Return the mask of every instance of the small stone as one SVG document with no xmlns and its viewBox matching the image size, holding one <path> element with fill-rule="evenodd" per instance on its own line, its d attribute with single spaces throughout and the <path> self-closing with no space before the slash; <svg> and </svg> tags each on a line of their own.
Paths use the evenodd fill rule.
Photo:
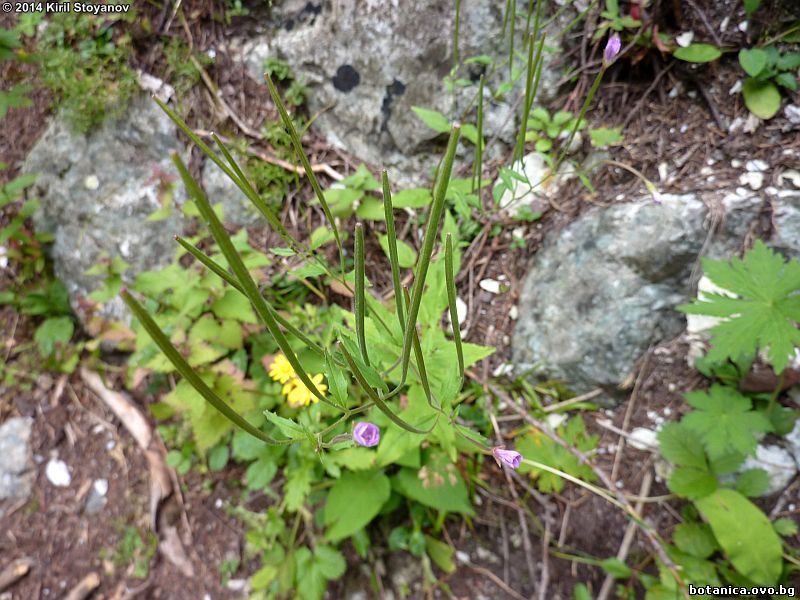
<svg viewBox="0 0 800 600">
<path fill-rule="evenodd" d="M 500 294 L 501 290 L 500 282 L 496 280 L 487 278 L 480 281 L 479 286 L 484 290 L 490 293 L 495 294 Z"/>
<path fill-rule="evenodd" d="M 71 482 L 71 476 L 68 468 L 65 462 L 54 458 L 49 461 L 46 466 L 45 473 L 48 480 L 56 487 L 68 487 Z"/>
<path fill-rule="evenodd" d="M 628 440 L 629 444 L 634 448 L 640 450 L 647 450 L 654 449 L 658 447 L 656 431 L 642 427 L 638 427 L 633 429 L 629 435 Z"/>
<path fill-rule="evenodd" d="M 0 427 L 0 481 L 0 503 L 4 500 L 18 501 L 26 499 L 30 493 L 35 477 L 35 472 L 31 459 L 30 441 L 33 419 L 26 417 L 15 417 L 7 420 Z"/>
<path fill-rule="evenodd" d="M 455 556 L 458 562 L 464 564 L 468 564 L 470 563 L 470 559 L 469 554 L 463 551 L 459 550 L 460 551 L 456 551 Z"/>
<path fill-rule="evenodd" d="M 737 169 L 741 167 L 743 165 L 742 164 L 741 160 L 737 159 L 733 159 L 730 164 L 732 168 L 736 168 Z"/>
<path fill-rule="evenodd" d="M 729 90 L 729 95 L 733 95 L 737 94 L 741 92 L 743 87 L 743 81 L 741 80 L 737 80 L 734 84 Z"/>
<path fill-rule="evenodd" d="M 498 556 L 487 549 L 481 546 L 477 546 L 475 552 L 478 559 L 482 561 L 496 564 L 500 563 L 500 559 Z"/>
<path fill-rule="evenodd" d="M 687 132 L 689 127 L 688 128 L 688 124 L 682 124 L 679 129 L 680 133 L 682 134 Z"/>
<path fill-rule="evenodd" d="M 247 586 L 248 582 L 246 579 L 229 579 L 226 585 L 227 589 L 236 592 L 240 592 L 244 591 Z"/>
<path fill-rule="evenodd" d="M 781 184 L 785 180 L 790 181 L 793 186 L 800 189 L 800 171 L 791 169 L 785 171 L 778 175 L 778 180 Z"/>
<path fill-rule="evenodd" d="M 222 508 L 224 504 L 222 499 L 221 498 L 217 498 L 214 503 L 215 508 L 220 509 Z"/>
<path fill-rule="evenodd" d="M 107 493 L 109 488 L 109 484 L 107 479 L 96 479 L 93 484 L 93 490 L 99 495 L 104 497 Z"/>
<path fill-rule="evenodd" d="M 761 172 L 766 171 L 769 167 L 768 163 L 764 161 L 759 159 L 749 160 L 745 163 L 745 170 L 752 172 Z"/>
<path fill-rule="evenodd" d="M 98 479 L 94 481 L 86 502 L 85 509 L 86 513 L 91 514 L 95 514 L 101 511 L 105 506 L 107 502 L 106 495 L 108 491 L 108 480 L 104 479 Z"/>
<path fill-rule="evenodd" d="M 764 174 L 761 172 L 748 172 L 742 174 L 739 178 L 739 182 L 743 185 L 747 185 L 753 190 L 758 190 L 763 187 L 764 181 Z"/>
<path fill-rule="evenodd" d="M 519 317 L 519 312 L 518 307 L 515 305 L 509 309 L 509 317 L 511 320 L 515 320 Z"/>
<path fill-rule="evenodd" d="M 669 407 L 665 407 L 663 410 L 663 414 L 668 417 L 671 416 L 672 412 L 672 409 Z M 669 391 L 673 391 L 675 390 L 671 390 Z M 672 384 L 673 386 L 675 385 L 673 384 Z"/>
<path fill-rule="evenodd" d="M 499 377 L 504 376 L 510 374 L 513 370 L 513 364 L 503 362 L 494 369 L 492 373 L 493 377 Z"/>
<path fill-rule="evenodd" d="M 746 20 L 741 22 L 740 22 L 737 27 L 739 31 L 744 32 L 746 32 L 750 23 Z"/>
<path fill-rule="evenodd" d="M 800 124 L 800 106 L 789 104 L 784 109 L 784 113 L 787 119 L 793 124 Z"/>
<path fill-rule="evenodd" d="M 658 168 L 657 168 L 660 181 L 664 182 L 667 178 L 668 174 L 668 166 L 666 162 L 661 162 L 663 163 L 659 163 Z"/>
<path fill-rule="evenodd" d="M 546 424 L 551 431 L 554 431 L 566 421 L 568 417 L 562 413 L 554 413 L 548 415 L 545 420 Z"/>
<path fill-rule="evenodd" d="M 110 451 L 114 449 L 116 445 L 116 441 L 113 439 L 111 439 L 106 442 L 105 447 L 107 451 Z"/>
<path fill-rule="evenodd" d="M 688 31 L 676 36 L 675 40 L 678 45 L 682 47 L 688 47 L 691 43 L 694 37 L 694 31 Z"/>
</svg>

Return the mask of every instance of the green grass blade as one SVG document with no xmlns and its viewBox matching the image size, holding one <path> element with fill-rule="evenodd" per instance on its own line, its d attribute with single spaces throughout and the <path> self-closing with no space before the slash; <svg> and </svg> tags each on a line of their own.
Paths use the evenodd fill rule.
<svg viewBox="0 0 800 600">
<path fill-rule="evenodd" d="M 350 354 L 342 343 L 339 343 L 339 348 L 343 354 L 359 386 L 366 391 L 370 398 L 381 411 L 394 423 L 403 429 L 413 433 L 423 434 L 431 432 L 435 426 L 436 422 L 427 430 L 421 430 L 411 425 L 402 419 L 397 415 L 387 406 L 383 400 L 369 384 Z"/>
<path fill-rule="evenodd" d="M 446 283 L 450 316 L 454 339 L 456 347 L 459 370 L 459 376 L 463 385 L 464 371 L 464 363 L 462 343 L 456 305 L 456 290 L 454 280 L 454 266 L 452 242 L 452 236 L 448 233 L 446 237 L 445 264 Z"/>
<path fill-rule="evenodd" d="M 475 156 L 473 164 L 473 177 L 472 192 L 478 194 L 479 198 L 481 197 L 481 191 L 483 167 L 483 104 L 484 86 L 485 82 L 484 75 L 481 75 L 479 83 L 478 94 L 477 119 L 476 127 L 477 131 L 478 142 L 475 146 Z M 479 205 L 482 214 L 484 211 L 483 202 L 481 201 Z"/>
<path fill-rule="evenodd" d="M 354 306 L 357 339 L 362 358 L 367 366 L 371 366 L 370 365 L 366 344 L 365 331 L 365 269 L 364 238 L 363 225 L 358 222 L 355 227 L 355 270 L 354 277 L 355 283 Z"/>
<path fill-rule="evenodd" d="M 218 411 L 233 423 L 246 432 L 270 445 L 288 445 L 297 440 L 275 440 L 262 431 L 251 424 L 229 406 L 208 387 L 187 362 L 176 348 L 172 344 L 164 333 L 141 305 L 128 291 L 123 289 L 120 295 L 133 314 L 137 318 L 161 351 L 175 367 L 179 374 L 192 385 L 197 392 Z"/>
<path fill-rule="evenodd" d="M 264 74 L 270 93 L 293 143 L 294 148 L 300 160 L 309 181 L 314 191 L 333 232 L 339 254 L 341 270 L 343 274 L 345 269 L 344 253 L 338 228 L 335 221 L 318 180 L 304 151 L 301 140 L 273 82 L 269 74 Z"/>
<path fill-rule="evenodd" d="M 403 291 L 400 281 L 400 271 L 397 248 L 397 240 L 390 187 L 387 170 L 382 172 L 383 195 L 384 210 L 387 232 L 392 279 L 397 313 L 401 329 L 404 330 L 405 326 Z"/>
<path fill-rule="evenodd" d="M 208 225 L 214 238 L 240 284 L 244 293 L 247 297 L 293 368 L 297 376 L 317 399 L 339 410 L 343 409 L 327 399 L 317 388 L 311 380 L 300 363 L 275 319 L 274 314 L 261 294 L 230 239 L 222 224 L 211 207 L 205 195 L 177 154 L 173 154 L 173 160 L 180 174 L 189 195 L 196 203 L 203 218 Z"/>
<path fill-rule="evenodd" d="M 424 356 L 422 352 L 421 346 L 418 333 L 415 327 L 413 334 L 412 342 L 420 380 L 421 384 L 429 405 L 432 409 L 444 415 L 440 405 L 435 402 L 429 383 L 427 372 L 424 362 Z M 402 289 L 407 303 L 409 299 L 407 289 Z"/>
</svg>

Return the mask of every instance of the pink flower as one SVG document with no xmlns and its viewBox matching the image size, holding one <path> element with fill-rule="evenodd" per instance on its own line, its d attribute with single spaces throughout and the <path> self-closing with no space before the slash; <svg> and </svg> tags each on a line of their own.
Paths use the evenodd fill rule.
<svg viewBox="0 0 800 600">
<path fill-rule="evenodd" d="M 353 440 L 359 445 L 366 447 L 372 447 L 377 446 L 380 440 L 380 431 L 377 425 L 367 422 L 357 422 L 354 427 L 353 432 Z"/>
<path fill-rule="evenodd" d="M 523 457 L 519 452 L 503 449 L 505 448 L 500 446 L 492 448 L 492 453 L 499 466 L 504 464 L 516 470 L 520 465 Z"/>
<path fill-rule="evenodd" d="M 603 60 L 606 65 L 610 64 L 616 57 L 619 53 L 621 48 L 621 39 L 616 33 L 610 37 L 604 50 Z"/>
</svg>

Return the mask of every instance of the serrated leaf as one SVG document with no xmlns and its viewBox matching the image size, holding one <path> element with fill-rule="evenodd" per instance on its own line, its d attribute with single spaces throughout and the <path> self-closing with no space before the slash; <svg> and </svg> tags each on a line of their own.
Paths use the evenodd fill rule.
<svg viewBox="0 0 800 600">
<path fill-rule="evenodd" d="M 345 471 L 329 492 L 326 503 L 324 521 L 327 528 L 326 533 L 326 538 L 331 541 L 337 541 L 348 537 L 368 524 L 378 513 L 381 507 L 389 498 L 391 491 L 391 485 L 389 479 L 380 471 L 369 472 L 365 471 L 355 472 Z"/>
<path fill-rule="evenodd" d="M 798 88 L 797 79 L 793 72 L 784 72 L 778 74 L 775 78 L 775 82 L 779 85 L 796 92 Z"/>
<path fill-rule="evenodd" d="M 673 56 L 680 60 L 695 63 L 704 63 L 714 61 L 721 56 L 721 52 L 717 47 L 703 43 L 693 43 L 686 47 L 681 47 L 675 50 Z"/>
<path fill-rule="evenodd" d="M 678 423 L 667 423 L 658 434 L 659 447 L 664 458 L 675 464 L 702 469 L 707 469 L 707 463 L 705 453 L 701 442 L 692 431 Z"/>
<path fill-rule="evenodd" d="M 686 393 L 685 397 L 688 403 L 697 409 L 686 415 L 681 423 L 699 435 L 709 456 L 715 458 L 733 452 L 749 455 L 753 453 L 757 443 L 754 433 L 765 433 L 772 430 L 771 424 L 762 413 L 752 410 L 752 401 L 732 388 L 716 384 L 707 392 L 698 391 Z"/>
<path fill-rule="evenodd" d="M 268 421 L 277 427 L 282 434 L 288 438 L 293 439 L 305 438 L 305 430 L 302 426 L 290 419 L 284 418 L 269 410 L 265 410 L 264 414 Z"/>
<path fill-rule="evenodd" d="M 698 509 L 710 525 L 717 540 L 737 571 L 758 585 L 772 585 L 777 582 L 783 569 L 782 550 L 782 543 L 766 515 L 742 495 L 730 489 L 720 488 L 712 494 L 695 502 Z"/>
<path fill-rule="evenodd" d="M 777 373 L 781 373 L 800 342 L 800 331 L 797 327 L 800 316 L 800 263 L 794 259 L 786 263 L 781 256 L 769 248 L 759 239 L 743 259 L 733 258 L 730 262 L 703 259 L 704 272 L 714 284 L 739 296 L 731 297 L 721 294 L 706 294 L 689 305 L 679 306 L 682 312 L 726 318 L 712 329 L 712 346 L 707 359 L 717 362 L 755 356 L 758 350 L 767 348 L 770 362 Z"/>
<path fill-rule="evenodd" d="M 295 512 L 302 507 L 311 488 L 311 484 L 313 477 L 313 465 L 309 463 L 303 463 L 295 468 L 289 468 L 285 469 L 286 481 L 283 488 L 286 507 L 290 512 Z"/>
<path fill-rule="evenodd" d="M 769 474 L 763 469 L 755 468 L 744 471 L 738 478 L 736 482 L 736 490 L 743 495 L 749 497 L 756 497 L 761 495 L 766 492 L 769 486 Z"/>
<path fill-rule="evenodd" d="M 674 493 L 680 496 L 692 499 L 701 498 L 715 491 L 718 487 L 718 482 L 715 476 L 706 469 L 701 469 L 693 467 L 677 467 L 673 472 L 667 483 L 670 490 Z"/>
</svg>

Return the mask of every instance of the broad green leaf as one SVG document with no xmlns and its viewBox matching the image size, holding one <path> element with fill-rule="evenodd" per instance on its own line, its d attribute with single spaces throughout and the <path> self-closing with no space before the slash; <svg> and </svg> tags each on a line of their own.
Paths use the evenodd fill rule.
<svg viewBox="0 0 800 600">
<path fill-rule="evenodd" d="M 682 421 L 682 425 L 699 435 L 709 456 L 713 458 L 720 457 L 732 452 L 748 455 L 754 453 L 757 442 L 755 433 L 765 433 L 772 430 L 771 424 L 762 413 L 752 410 L 752 404 L 750 399 L 740 394 L 736 389 L 716 384 L 708 392 L 698 391 L 690 392 L 685 395 L 687 402 L 696 409 L 685 416 Z"/>
<path fill-rule="evenodd" d="M 474 145 L 477 145 L 478 139 L 478 131 L 476 127 L 471 124 L 462 124 L 461 130 L 462 136 Z"/>
<path fill-rule="evenodd" d="M 792 71 L 798 69 L 800 66 L 800 52 L 787 52 L 779 57 L 776 64 L 777 68 L 781 71 Z"/>
<path fill-rule="evenodd" d="M 694 467 L 700 469 L 707 469 L 708 465 L 702 443 L 695 434 L 684 425 L 677 423 L 667 423 L 658 434 L 659 447 L 663 456 L 669 461 L 678 465 Z"/>
<path fill-rule="evenodd" d="M 743 85 L 742 91 L 746 107 L 752 113 L 758 117 L 765 120 L 769 119 L 775 116 L 780 108 L 781 100 L 780 92 L 772 81 L 759 81 L 752 78 L 748 78 Z"/>
<path fill-rule="evenodd" d="M 688 46 L 677 48 L 673 54 L 676 59 L 694 63 L 704 63 L 713 61 L 721 56 L 721 52 L 717 47 L 703 43 L 693 43 Z"/>
<path fill-rule="evenodd" d="M 431 129 L 440 133 L 446 133 L 450 131 L 451 125 L 447 117 L 440 112 L 415 106 L 411 106 L 411 110 Z"/>
<path fill-rule="evenodd" d="M 687 498 L 694 499 L 703 497 L 715 491 L 718 487 L 718 482 L 715 476 L 706 469 L 701 469 L 693 467 L 677 467 L 673 472 L 668 481 L 668 488 L 674 493 Z"/>
<path fill-rule="evenodd" d="M 315 547 L 314 556 L 314 561 L 317 567 L 327 580 L 334 580 L 339 578 L 345 573 L 346 567 L 346 562 L 342 553 L 332 546 L 319 544 Z"/>
<path fill-rule="evenodd" d="M 357 216 L 362 219 L 376 221 L 381 221 L 385 220 L 385 214 L 382 201 L 372 196 L 369 196 L 362 201 L 356 211 Z"/>
<path fill-rule="evenodd" d="M 420 503 L 444 512 L 458 512 L 471 516 L 474 512 L 468 500 L 467 488 L 457 468 L 443 452 L 430 452 L 421 469 L 402 468 L 393 478 L 393 484 L 396 490 L 405 496 Z"/>
<path fill-rule="evenodd" d="M 432 195 L 430 189 L 426 188 L 411 188 L 403 190 L 392 196 L 392 204 L 395 209 L 406 208 L 419 208 L 427 206 L 432 202 Z"/>
<path fill-rule="evenodd" d="M 738 56 L 740 65 L 749 76 L 756 77 L 762 72 L 767 65 L 768 59 L 767 53 L 763 50 L 759 48 L 755 48 L 751 49 L 741 49 Z"/>
<path fill-rule="evenodd" d="M 210 471 L 220 471 L 227 465 L 229 457 L 229 450 L 227 444 L 223 445 L 219 445 L 212 448 L 208 455 L 208 463 Z"/>
<path fill-rule="evenodd" d="M 300 509 L 303 505 L 307 496 L 311 489 L 311 484 L 314 478 L 314 473 L 313 464 L 309 463 L 304 463 L 294 468 L 290 467 L 285 470 L 286 482 L 283 487 L 284 495 L 284 500 L 289 511 L 294 512 Z"/>
<path fill-rule="evenodd" d="M 798 523 L 790 518 L 781 518 L 773 521 L 773 527 L 778 534 L 785 537 L 797 535 L 798 531 Z"/>
<path fill-rule="evenodd" d="M 782 543 L 766 515 L 742 495 L 730 489 L 720 488 L 710 495 L 694 502 L 698 509 L 710 525 L 720 545 L 737 571 L 758 585 L 772 585 L 777 583 L 783 569 L 782 550 Z"/>
<path fill-rule="evenodd" d="M 712 346 L 707 359 L 717 362 L 752 357 L 761 349 L 767 349 L 769 360 L 777 373 L 782 372 L 800 342 L 800 330 L 797 326 L 800 319 L 800 262 L 793 260 L 786 262 L 783 257 L 758 240 L 743 259 L 734 258 L 729 261 L 703 260 L 704 272 L 714 284 L 738 296 L 732 297 L 721 294 L 705 294 L 691 304 L 678 307 L 684 312 L 725 318 L 721 323 L 712 328 Z"/>
<path fill-rule="evenodd" d="M 397 251 L 398 263 L 401 268 L 411 268 L 416 264 L 417 254 L 413 248 L 404 241 L 398 239 L 396 242 L 397 244 Z M 383 234 L 378 236 L 380 245 L 387 257 L 389 257 L 389 240 L 387 235 Z"/>
<path fill-rule="evenodd" d="M 425 543 L 427 554 L 439 568 L 446 573 L 453 573 L 456 568 L 453 558 L 454 554 L 454 549 L 448 544 L 436 539 L 429 535 L 425 535 Z"/>
<path fill-rule="evenodd" d="M 74 325 L 72 319 L 66 315 L 61 317 L 51 317 L 47 319 L 38 326 L 34 334 L 34 338 L 41 356 L 48 357 L 52 355 L 58 346 L 65 346 L 71 338 L 74 331 Z"/>
<path fill-rule="evenodd" d="M 736 482 L 736 490 L 746 497 L 756 497 L 765 493 L 769 486 L 769 474 L 763 469 L 756 468 L 754 469 L 749 469 L 740 474 Z"/>
<path fill-rule="evenodd" d="M 212 312 L 218 317 L 222 319 L 234 319 L 240 322 L 253 324 L 257 323 L 257 319 L 251 305 L 245 296 L 233 289 L 228 289 L 222 297 L 214 302 L 211 307 Z"/>
<path fill-rule="evenodd" d="M 694 522 L 680 523 L 675 529 L 673 533 L 673 541 L 680 550 L 697 558 L 702 559 L 710 557 L 717 549 L 718 545 L 710 528 L 707 524 Z"/>
<path fill-rule="evenodd" d="M 784 72 L 778 74 L 775 78 L 775 82 L 785 88 L 795 91 L 798 89 L 797 78 L 793 72 Z"/>
<path fill-rule="evenodd" d="M 391 491 L 391 485 L 389 480 L 382 471 L 362 472 L 353 472 L 345 471 L 328 493 L 324 514 L 324 521 L 327 528 L 326 533 L 326 539 L 334 542 L 350 536 L 368 524 L 378 513 L 381 507 L 389 498 Z"/>
</svg>

